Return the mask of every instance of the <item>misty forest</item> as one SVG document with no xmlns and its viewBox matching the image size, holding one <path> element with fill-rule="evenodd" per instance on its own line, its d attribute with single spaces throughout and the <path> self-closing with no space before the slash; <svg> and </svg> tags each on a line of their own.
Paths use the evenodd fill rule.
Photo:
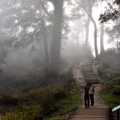
<svg viewBox="0 0 120 120">
<path fill-rule="evenodd" d="M 120 33 L 120 0 L 111 0 L 0 0 L 0 116 L 1 116 L 0 120 L 63 120 L 63 116 L 67 113 L 73 110 L 82 103 L 82 99 L 79 93 L 79 89 L 75 82 L 73 72 L 77 65 L 87 60 L 91 60 L 94 73 L 99 81 L 103 86 L 101 93 L 101 96 L 106 100 L 108 105 L 112 108 L 120 104 Z"/>
</svg>

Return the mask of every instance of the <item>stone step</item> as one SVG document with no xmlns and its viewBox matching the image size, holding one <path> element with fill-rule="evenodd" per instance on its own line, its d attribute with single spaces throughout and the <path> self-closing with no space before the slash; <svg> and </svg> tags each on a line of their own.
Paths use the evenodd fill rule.
<svg viewBox="0 0 120 120">
<path fill-rule="evenodd" d="M 97 76 L 93 74 L 95 73 L 90 72 L 92 73 L 82 73 L 84 77 L 85 76 Z"/>
<path fill-rule="evenodd" d="M 93 70 L 91 69 L 82 69 L 82 71 L 88 71 L 93 72 Z"/>
<path fill-rule="evenodd" d="M 82 70 L 93 70 L 93 69 L 89 67 L 89 69 L 87 66 L 86 68 L 82 68 Z"/>
<path fill-rule="evenodd" d="M 84 79 L 87 80 L 97 80 L 97 78 L 96 77 L 92 77 L 84 76 Z"/>
<path fill-rule="evenodd" d="M 89 68 L 93 68 L 92 67 L 91 65 L 83 65 L 82 68 L 87 68 L 85 67 Z"/>
<path fill-rule="evenodd" d="M 93 73 L 89 72 L 91 73 L 86 72 L 88 73 L 83 73 L 84 76 L 84 74 L 87 75 L 93 75 L 98 76 L 96 75 L 92 72 Z"/>
<path fill-rule="evenodd" d="M 107 107 L 103 106 L 101 109 L 101 107 L 97 107 L 99 108 L 92 106 L 94 107 L 86 108 L 80 107 L 75 111 L 74 115 L 70 116 L 70 119 L 68 120 L 109 120 L 109 114 L 110 116 L 109 110 L 111 110 Z"/>
<path fill-rule="evenodd" d="M 84 74 L 85 77 L 97 77 L 93 74 Z"/>
<path fill-rule="evenodd" d="M 94 79 L 92 78 L 85 78 L 83 79 L 87 82 L 85 83 L 97 84 L 99 83 L 99 80 L 95 78 Z"/>
<path fill-rule="evenodd" d="M 71 120 L 108 120 L 110 119 L 100 116 L 102 117 L 86 117 L 82 116 L 84 117 L 75 117 L 68 119 Z"/>
<path fill-rule="evenodd" d="M 92 62 L 88 62 L 88 63 L 81 65 L 84 66 L 92 65 Z"/>
<path fill-rule="evenodd" d="M 92 64 L 86 64 L 88 65 L 84 65 L 80 66 L 83 68 L 84 67 L 92 67 Z"/>
<path fill-rule="evenodd" d="M 97 79 L 97 77 L 93 75 L 84 75 L 84 77 L 85 77 L 89 79 L 89 78 L 91 79 L 94 78 L 92 79 Z"/>
<path fill-rule="evenodd" d="M 88 74 L 93 74 L 95 73 L 91 70 L 82 70 L 82 73 L 86 74 L 90 73 Z"/>
</svg>

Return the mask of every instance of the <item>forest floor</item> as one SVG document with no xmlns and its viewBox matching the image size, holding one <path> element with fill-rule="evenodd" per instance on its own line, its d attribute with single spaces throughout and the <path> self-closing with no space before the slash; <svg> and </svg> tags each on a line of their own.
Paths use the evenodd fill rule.
<svg viewBox="0 0 120 120">
<path fill-rule="evenodd" d="M 83 97 L 83 101 L 82 105 L 79 106 L 76 111 L 72 112 L 70 115 L 68 120 L 110 120 L 110 109 L 101 98 L 99 95 L 99 93 L 102 87 L 100 83 L 96 83 L 98 84 L 92 84 L 95 86 L 95 90 L 94 101 L 95 101 L 94 106 L 90 106 L 89 108 L 85 108 L 84 104 L 84 100 L 83 91 L 80 93 Z M 84 61 L 86 62 L 79 63 L 79 64 L 73 71 L 74 77 L 79 88 L 81 89 L 81 86 L 85 85 L 86 83 L 84 76 L 82 73 L 81 68 L 81 66 L 86 65 L 89 63 L 89 60 Z M 89 64 L 88 67 L 90 67 Z"/>
</svg>

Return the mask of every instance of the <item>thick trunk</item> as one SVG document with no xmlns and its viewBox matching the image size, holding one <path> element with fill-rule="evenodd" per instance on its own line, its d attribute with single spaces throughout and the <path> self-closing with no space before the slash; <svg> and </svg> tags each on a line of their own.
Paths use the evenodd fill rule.
<svg viewBox="0 0 120 120">
<path fill-rule="evenodd" d="M 63 4 L 63 0 L 53 0 L 54 10 L 54 14 L 53 29 L 52 41 L 51 46 L 51 66 L 52 64 L 51 69 L 56 73 L 54 74 L 58 73 L 59 69 L 60 59 L 60 53 L 61 39 L 61 33 L 62 25 L 63 17 L 62 8 Z"/>
</svg>

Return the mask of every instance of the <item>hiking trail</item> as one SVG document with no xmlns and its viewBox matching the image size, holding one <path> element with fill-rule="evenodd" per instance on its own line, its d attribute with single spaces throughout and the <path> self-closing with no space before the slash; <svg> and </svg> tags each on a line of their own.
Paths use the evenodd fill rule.
<svg viewBox="0 0 120 120">
<path fill-rule="evenodd" d="M 85 108 L 84 103 L 84 95 L 83 98 L 83 102 L 77 109 L 77 110 L 70 114 L 69 119 L 67 120 L 110 120 L 110 109 L 101 98 L 100 99 L 99 93 L 102 87 L 93 71 L 92 66 L 92 64 L 93 60 L 87 60 L 81 63 L 79 63 L 79 64 L 73 71 L 74 77 L 78 86 L 79 87 L 80 87 L 86 84 L 87 83 L 92 83 L 95 87 L 94 102 L 95 100 L 94 106 L 90 106 L 89 108 Z M 81 94 L 83 95 L 83 90 Z"/>
</svg>

